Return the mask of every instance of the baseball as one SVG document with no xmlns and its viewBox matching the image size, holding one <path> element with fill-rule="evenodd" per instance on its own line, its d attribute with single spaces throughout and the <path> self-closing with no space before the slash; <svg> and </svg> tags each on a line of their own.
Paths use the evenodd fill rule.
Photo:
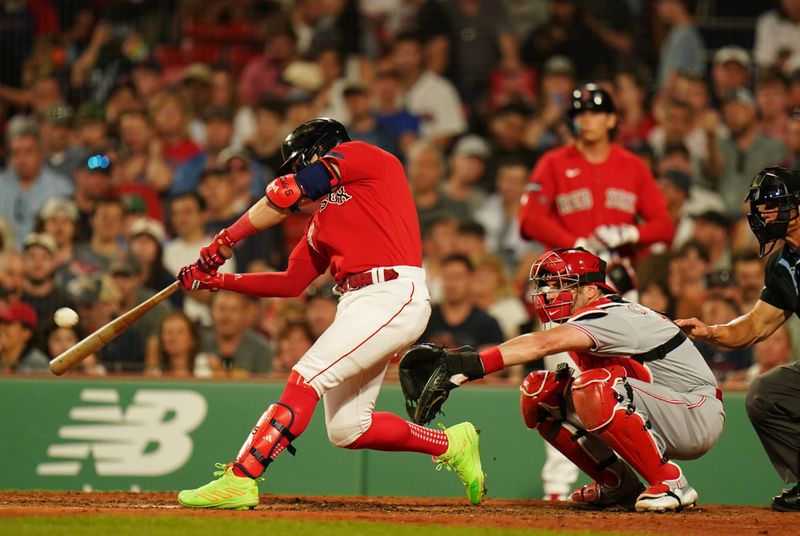
<svg viewBox="0 0 800 536">
<path fill-rule="evenodd" d="M 70 308 L 66 307 L 61 307 L 54 314 L 54 320 L 57 326 L 64 328 L 70 328 L 78 324 L 79 318 L 77 312 Z"/>
</svg>

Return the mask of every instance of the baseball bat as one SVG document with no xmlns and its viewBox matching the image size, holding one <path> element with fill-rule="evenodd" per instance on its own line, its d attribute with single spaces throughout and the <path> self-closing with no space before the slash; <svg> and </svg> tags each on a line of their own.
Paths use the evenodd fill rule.
<svg viewBox="0 0 800 536">
<path fill-rule="evenodd" d="M 144 315 L 181 288 L 180 282 L 176 281 L 171 284 L 156 294 L 122 315 L 112 320 L 50 361 L 50 370 L 56 375 L 60 375 L 103 347 L 122 333 Z M 228 246 L 222 246 L 219 251 L 227 260 L 233 254 Z"/>
</svg>

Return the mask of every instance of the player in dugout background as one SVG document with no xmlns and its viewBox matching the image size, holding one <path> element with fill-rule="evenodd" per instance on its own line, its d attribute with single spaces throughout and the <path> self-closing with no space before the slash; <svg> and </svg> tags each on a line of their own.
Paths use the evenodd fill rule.
<svg viewBox="0 0 800 536">
<path fill-rule="evenodd" d="M 469 423 L 461 423 L 443 431 L 418 426 L 390 413 L 374 412 L 374 405 L 391 356 L 414 342 L 423 333 L 431 311 L 422 262 L 421 241 L 415 205 L 400 160 L 371 144 L 351 141 L 343 125 L 328 118 L 317 118 L 300 125 L 284 140 L 282 174 L 268 185 L 265 196 L 230 227 L 220 232 L 200 253 L 200 260 L 180 270 L 179 279 L 185 289 L 225 289 L 259 297 L 295 297 L 328 268 L 341 295 L 334 321 L 293 368 L 280 399 L 266 409 L 234 460 L 213 474 L 219 478 L 199 488 L 180 492 L 179 503 L 190 507 L 244 509 L 259 504 L 256 480 L 284 449 L 294 454 L 293 441 L 304 432 L 320 399 L 324 401 L 328 437 L 336 447 L 425 453 L 454 470 L 464 482 L 470 503 L 479 504 L 485 492 L 476 429 Z M 217 270 L 225 262 L 220 250 L 281 221 L 292 211 L 314 201 L 321 201 L 308 220 L 305 234 L 292 251 L 285 273 L 224 274 Z"/>
<path fill-rule="evenodd" d="M 611 95 L 595 84 L 587 84 L 574 91 L 568 114 L 573 123 L 576 136 L 575 142 L 549 151 L 543 155 L 533 170 L 527 192 L 523 197 L 520 218 L 521 236 L 541 243 L 547 248 L 583 247 L 606 258 L 606 253 L 617 251 L 624 257 L 632 257 L 638 248 L 661 242 L 671 243 L 674 231 L 665 200 L 651 172 L 639 157 L 612 142 L 618 119 Z"/>
</svg>

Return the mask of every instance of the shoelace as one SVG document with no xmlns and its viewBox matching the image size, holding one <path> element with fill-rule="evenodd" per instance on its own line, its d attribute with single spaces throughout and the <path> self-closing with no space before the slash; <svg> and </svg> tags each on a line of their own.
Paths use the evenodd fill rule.
<svg viewBox="0 0 800 536">
<path fill-rule="evenodd" d="M 449 472 L 453 471 L 453 467 L 450 465 L 449 460 L 444 460 L 440 457 L 434 458 L 437 463 L 435 470 L 440 472 L 443 467 Z M 437 427 L 443 431 L 446 431 L 446 426 L 441 423 L 437 423 Z"/>
</svg>

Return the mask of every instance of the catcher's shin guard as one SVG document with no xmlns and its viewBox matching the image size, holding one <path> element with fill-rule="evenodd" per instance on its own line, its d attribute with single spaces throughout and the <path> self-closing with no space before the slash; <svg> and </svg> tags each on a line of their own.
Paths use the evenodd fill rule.
<svg viewBox="0 0 800 536">
<path fill-rule="evenodd" d="M 268 407 L 259 420 L 240 450 L 234 465 L 251 478 L 258 478 L 270 463 L 286 448 L 293 456 L 296 451 L 290 443 L 295 439 L 292 429 L 295 422 L 295 415 L 292 408 L 280 402 L 278 402 Z"/>
<path fill-rule="evenodd" d="M 635 408 L 632 389 L 627 382 L 624 369 L 616 365 L 607 368 L 595 369 L 584 372 L 578 376 L 572 386 L 572 398 L 576 413 L 589 431 L 594 431 L 651 485 L 681 478 L 680 468 L 663 456 L 659 448 L 650 423 Z M 615 387 L 624 389 L 626 397 L 619 393 Z"/>
<path fill-rule="evenodd" d="M 566 413 L 566 394 L 572 380 L 571 376 L 572 372 L 568 365 L 562 363 L 555 372 L 546 370 L 530 373 L 524 380 L 520 387 L 521 395 L 520 406 L 523 420 L 527 428 L 534 429 L 543 420 L 549 417 L 558 420 L 564 420 Z"/>
</svg>

